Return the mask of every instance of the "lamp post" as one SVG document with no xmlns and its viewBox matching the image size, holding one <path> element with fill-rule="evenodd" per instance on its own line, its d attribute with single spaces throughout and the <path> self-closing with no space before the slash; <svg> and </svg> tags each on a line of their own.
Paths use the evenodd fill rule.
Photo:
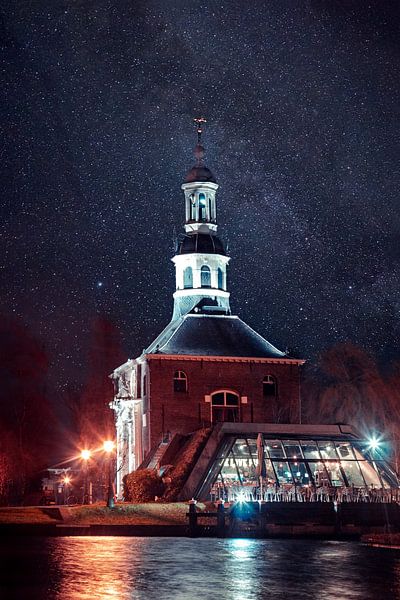
<svg viewBox="0 0 400 600">
<path fill-rule="evenodd" d="M 91 456 L 91 451 L 87 449 L 85 449 L 81 451 L 81 458 L 83 462 L 84 479 L 83 492 L 82 504 L 85 504 L 88 497 L 87 489 L 88 467 L 88 462 Z"/>
<path fill-rule="evenodd" d="M 107 508 L 114 508 L 114 501 L 113 478 L 113 471 L 112 466 L 113 462 L 114 442 L 110 440 L 106 440 L 103 445 L 103 448 L 107 456 L 107 464 L 108 462 L 107 468 L 108 472 L 107 474 L 108 478 L 107 495 Z"/>
<path fill-rule="evenodd" d="M 68 495 L 69 486 L 70 482 L 71 482 L 71 478 L 67 475 L 65 475 L 63 479 L 63 484 L 64 484 L 63 488 L 64 494 L 64 504 L 65 506 L 68 502 L 69 493 Z"/>
</svg>

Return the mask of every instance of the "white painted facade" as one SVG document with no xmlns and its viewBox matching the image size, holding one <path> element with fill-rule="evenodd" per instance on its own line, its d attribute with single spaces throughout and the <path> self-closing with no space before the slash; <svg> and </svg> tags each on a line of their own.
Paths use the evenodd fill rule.
<svg viewBox="0 0 400 600">
<path fill-rule="evenodd" d="M 114 399 L 110 404 L 110 408 L 114 410 L 116 427 L 117 475 L 117 496 L 121 499 L 123 492 L 122 485 L 123 477 L 137 468 L 143 459 L 142 421 L 144 413 L 143 409 L 145 401 L 145 362 L 141 358 L 134 360 L 130 359 L 114 371 L 111 376 L 115 387 L 115 394 Z"/>
</svg>

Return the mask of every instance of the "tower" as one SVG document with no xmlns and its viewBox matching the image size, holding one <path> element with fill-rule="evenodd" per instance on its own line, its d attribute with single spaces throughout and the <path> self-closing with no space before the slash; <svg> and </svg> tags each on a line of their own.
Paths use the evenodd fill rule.
<svg viewBox="0 0 400 600">
<path fill-rule="evenodd" d="M 218 314 L 230 314 L 229 295 L 227 288 L 227 266 L 230 258 L 226 256 L 223 244 L 217 235 L 217 205 L 216 194 L 219 187 L 213 174 L 204 164 L 204 156 L 205 152 L 201 142 L 204 118 L 198 118 L 194 120 L 197 125 L 197 144 L 194 150 L 196 162 L 186 175 L 185 181 L 181 187 L 184 193 L 185 203 L 185 233 L 179 242 L 176 254 L 172 260 L 175 264 L 176 274 L 176 290 L 174 294 L 174 301 L 173 320 L 178 318 L 194 310 L 199 313 L 203 308 Z"/>
<path fill-rule="evenodd" d="M 201 428 L 212 428 L 220 422 L 257 423 L 298 422 L 300 405 L 299 388 L 299 366 L 305 361 L 294 358 L 279 350 L 235 315 L 231 313 L 227 283 L 227 267 L 230 260 L 217 233 L 217 184 L 215 176 L 205 165 L 202 138 L 204 118 L 196 118 L 197 142 L 195 149 L 195 164 L 188 172 L 182 185 L 185 205 L 184 233 L 179 240 L 173 262 L 175 266 L 176 278 L 172 319 L 155 340 L 135 359 L 130 359 L 111 373 L 115 389 L 115 395 L 111 407 L 115 412 L 117 436 L 117 490 L 120 495 L 123 476 L 141 465 L 151 465 L 158 460 L 161 447 L 177 436 L 186 436 Z"/>
</svg>

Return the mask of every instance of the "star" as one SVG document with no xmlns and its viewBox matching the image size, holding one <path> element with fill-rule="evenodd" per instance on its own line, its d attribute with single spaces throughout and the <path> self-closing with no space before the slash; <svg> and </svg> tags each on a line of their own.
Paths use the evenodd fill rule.
<svg viewBox="0 0 400 600">
<path fill-rule="evenodd" d="M 5 12 L 0 74 L 4 97 L 2 161 L 3 173 L 0 229 L 0 312 L 21 319 L 46 345 L 50 357 L 49 388 L 57 390 L 61 378 L 72 387 L 84 384 L 92 318 L 100 312 L 113 320 L 125 352 L 137 356 L 171 319 L 175 284 L 172 262 L 176 239 L 186 218 L 181 184 L 195 160 L 192 149 L 197 142 L 191 119 L 200 114 L 207 118 L 204 134 L 205 163 L 216 175 L 218 232 L 230 256 L 228 281 L 232 310 L 279 348 L 295 346 L 300 355 L 311 360 L 323 350 L 344 339 L 366 348 L 386 362 L 398 356 L 398 291 L 400 283 L 398 192 L 398 91 L 400 84 L 397 31 L 400 19 L 393 3 L 369 3 L 344 9 L 341 3 L 311 3 L 308 12 L 275 0 L 257 0 L 247 9 L 234 2 L 228 15 L 222 6 L 199 3 L 152 3 L 144 10 L 134 3 L 122 0 L 123 11 L 116 11 L 107 3 L 78 3 L 74 11 L 59 8 L 58 3 L 27 3 L 22 13 Z"/>
</svg>

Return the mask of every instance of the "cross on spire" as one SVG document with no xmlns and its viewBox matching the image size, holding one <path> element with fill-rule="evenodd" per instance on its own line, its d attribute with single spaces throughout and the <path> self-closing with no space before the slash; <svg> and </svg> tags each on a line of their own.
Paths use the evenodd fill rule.
<svg viewBox="0 0 400 600">
<path fill-rule="evenodd" d="M 199 146 L 201 143 L 201 137 L 203 130 L 202 124 L 207 122 L 205 118 L 200 116 L 201 117 L 195 117 L 193 120 L 196 125 L 197 129 L 198 141 Z"/>
</svg>

